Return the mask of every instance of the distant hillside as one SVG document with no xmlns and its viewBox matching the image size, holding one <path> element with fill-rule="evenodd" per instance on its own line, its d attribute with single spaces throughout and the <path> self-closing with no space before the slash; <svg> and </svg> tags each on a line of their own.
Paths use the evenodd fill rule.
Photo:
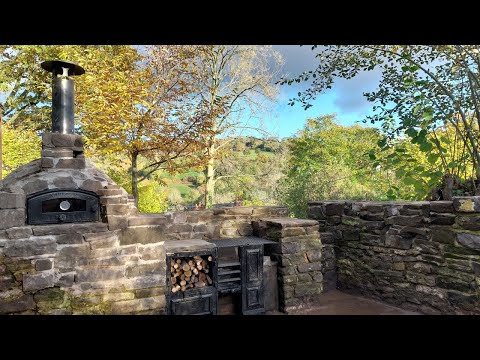
<svg viewBox="0 0 480 360">
<path fill-rule="evenodd" d="M 166 173 L 159 174 L 165 182 L 168 189 L 168 198 L 170 203 L 177 204 L 176 208 L 193 206 L 197 203 L 203 202 L 205 178 L 205 174 L 203 173 L 203 169 L 193 169 L 173 176 Z M 261 139 L 253 137 L 242 136 L 235 138 L 225 138 L 219 140 L 219 145 L 228 142 L 225 147 L 229 153 L 227 158 L 238 164 L 249 164 L 254 168 L 256 160 L 259 156 L 270 157 L 274 156 L 281 148 L 282 142 L 273 138 L 269 139 Z M 218 196 L 222 198 L 222 203 L 229 203 L 235 200 L 235 194 L 229 194 L 227 190 Z M 223 189 L 219 188 L 220 192 Z"/>
</svg>

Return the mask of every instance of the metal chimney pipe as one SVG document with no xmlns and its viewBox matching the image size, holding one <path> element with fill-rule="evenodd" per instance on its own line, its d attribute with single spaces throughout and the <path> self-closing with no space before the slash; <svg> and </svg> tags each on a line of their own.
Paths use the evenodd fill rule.
<svg viewBox="0 0 480 360">
<path fill-rule="evenodd" d="M 52 133 L 74 134 L 74 82 L 69 76 L 81 75 L 85 73 L 85 70 L 80 66 L 70 62 L 55 60 L 42 62 L 41 64 L 42 68 L 49 72 L 52 72 Z"/>
</svg>

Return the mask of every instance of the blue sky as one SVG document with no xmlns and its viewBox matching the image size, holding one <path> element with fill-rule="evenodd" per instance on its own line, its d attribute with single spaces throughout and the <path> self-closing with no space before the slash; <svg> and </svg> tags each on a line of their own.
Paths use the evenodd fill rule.
<svg viewBox="0 0 480 360">
<path fill-rule="evenodd" d="M 361 73 L 351 80 L 337 79 L 330 90 L 318 96 L 312 107 L 305 111 L 300 104 L 289 106 L 287 101 L 305 88 L 306 84 L 284 85 L 280 87 L 280 93 L 272 109 L 267 114 L 263 114 L 261 121 L 253 119 L 248 121 L 250 125 L 263 127 L 270 134 L 281 138 L 291 136 L 303 128 L 305 121 L 309 118 L 316 117 L 326 114 L 336 113 L 340 124 L 349 125 L 361 120 L 367 115 L 372 113 L 372 104 L 368 103 L 362 93 L 373 90 L 379 85 L 380 73 L 376 71 Z M 273 45 L 274 49 L 281 53 L 285 62 L 282 73 L 292 76 L 298 75 L 304 71 L 314 70 L 318 61 L 314 55 L 319 52 L 319 48 L 313 51 L 309 45 Z M 255 132 L 244 131 L 244 135 L 259 135 Z M 4 100 L 3 94 L 0 94 L 0 101 Z"/>
<path fill-rule="evenodd" d="M 288 105 L 288 99 L 296 96 L 298 92 L 305 88 L 305 84 L 283 85 L 280 89 L 280 93 L 273 111 L 264 119 L 264 123 L 269 132 L 282 138 L 293 135 L 304 126 L 306 119 L 336 112 L 340 124 L 350 125 L 362 119 L 367 115 L 372 113 L 372 105 L 366 101 L 363 92 L 373 90 L 379 85 L 380 74 L 376 71 L 362 73 L 350 80 L 338 79 L 334 84 L 331 89 L 317 97 L 312 107 L 305 111 L 301 105 L 297 104 L 292 107 Z M 314 57 L 318 50 L 311 51 L 311 46 L 287 45 L 274 45 L 274 48 L 282 54 L 285 62 L 283 71 L 293 76 L 304 71 L 315 69 L 317 61 Z"/>
</svg>

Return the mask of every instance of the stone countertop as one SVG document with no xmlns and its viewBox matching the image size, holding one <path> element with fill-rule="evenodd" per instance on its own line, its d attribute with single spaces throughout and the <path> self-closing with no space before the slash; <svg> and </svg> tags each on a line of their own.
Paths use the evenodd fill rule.
<svg viewBox="0 0 480 360">
<path fill-rule="evenodd" d="M 166 254 L 170 254 L 184 252 L 188 252 L 201 251 L 213 249 L 217 246 L 212 243 L 202 240 L 172 240 L 170 241 L 165 241 L 165 250 Z"/>
</svg>

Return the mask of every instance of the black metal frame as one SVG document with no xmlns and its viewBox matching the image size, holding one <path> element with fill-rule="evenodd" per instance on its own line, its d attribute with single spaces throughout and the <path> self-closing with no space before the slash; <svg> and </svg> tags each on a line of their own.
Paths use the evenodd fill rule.
<svg viewBox="0 0 480 360">
<path fill-rule="evenodd" d="M 81 222 L 94 222 L 100 220 L 100 214 L 99 197 L 95 193 L 83 190 L 61 189 L 56 189 L 39 192 L 28 196 L 26 200 L 27 216 L 27 224 L 31 225 L 46 224 L 72 223 Z M 85 210 L 77 211 L 61 211 L 43 212 L 42 207 L 42 202 L 49 200 L 54 200 L 57 199 L 72 199 L 85 201 Z"/>
<path fill-rule="evenodd" d="M 213 240 L 208 240 L 220 248 L 237 248 L 239 261 L 224 261 L 218 260 L 218 290 L 220 294 L 239 294 L 241 298 L 239 309 L 242 315 L 257 315 L 265 313 L 265 306 L 264 301 L 265 291 L 263 283 L 263 265 L 264 245 L 275 244 L 277 242 L 256 237 L 251 236 L 247 237 Z"/>
<path fill-rule="evenodd" d="M 218 310 L 218 278 L 217 249 L 213 248 L 206 250 L 177 252 L 166 255 L 166 278 L 167 282 L 166 289 L 166 293 L 167 315 L 216 315 Z M 184 292 L 180 292 L 172 293 L 172 285 L 170 281 L 171 274 L 170 269 L 170 263 L 172 258 L 191 257 L 196 256 L 212 256 L 210 271 L 212 280 L 212 285 L 201 288 L 195 288 L 189 289 Z"/>
</svg>

